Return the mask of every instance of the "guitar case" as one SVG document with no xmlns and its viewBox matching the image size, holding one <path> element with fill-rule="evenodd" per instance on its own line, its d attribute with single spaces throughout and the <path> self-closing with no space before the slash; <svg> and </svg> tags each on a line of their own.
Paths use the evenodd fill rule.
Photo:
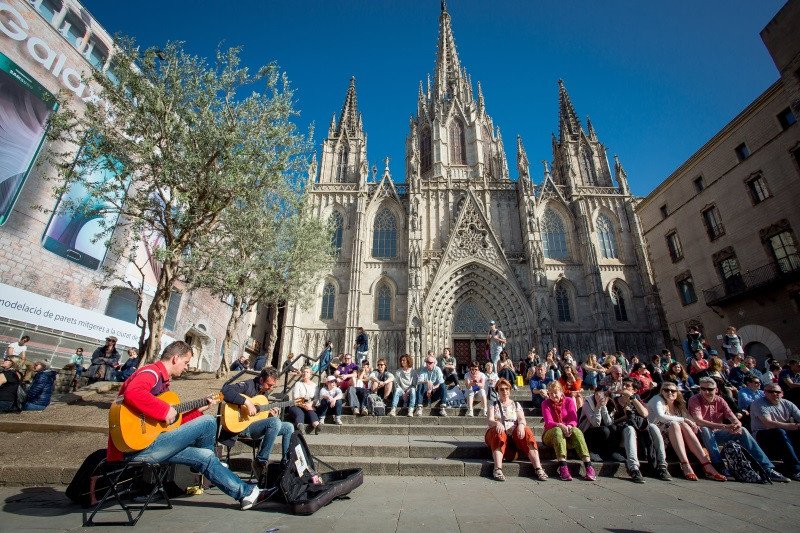
<svg viewBox="0 0 800 533">
<path fill-rule="evenodd" d="M 289 451 L 277 470 L 270 465 L 264 477 L 258 483 L 264 488 L 278 489 L 276 493 L 289 505 L 292 513 L 298 515 L 310 515 L 337 498 L 343 498 L 363 483 L 363 469 L 353 469 L 333 470 L 321 474 L 316 471 L 316 463 L 301 432 L 295 431 L 290 438 Z"/>
</svg>

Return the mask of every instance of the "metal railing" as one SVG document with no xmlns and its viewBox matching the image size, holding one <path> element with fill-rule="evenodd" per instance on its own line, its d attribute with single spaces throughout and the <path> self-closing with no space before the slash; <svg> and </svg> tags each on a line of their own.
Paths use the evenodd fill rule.
<svg viewBox="0 0 800 533">
<path fill-rule="evenodd" d="M 305 360 L 303 365 L 310 365 L 310 363 L 319 361 L 319 357 L 314 357 L 304 354 L 299 354 L 289 361 L 285 362 L 278 374 L 278 379 L 284 378 L 283 394 L 286 394 L 290 387 L 290 379 L 295 378 L 291 382 L 292 387 L 300 378 L 300 374 L 292 375 L 290 372 L 298 370 L 293 367 L 295 363 L 300 360 Z M 320 386 L 322 369 L 319 369 L 315 374 L 317 381 L 317 385 Z"/>
<path fill-rule="evenodd" d="M 764 287 L 771 284 L 785 282 L 797 278 L 800 274 L 800 255 L 793 254 L 777 262 L 772 262 L 740 275 L 731 277 L 719 285 L 703 291 L 705 301 L 708 306 L 717 305 Z"/>
</svg>

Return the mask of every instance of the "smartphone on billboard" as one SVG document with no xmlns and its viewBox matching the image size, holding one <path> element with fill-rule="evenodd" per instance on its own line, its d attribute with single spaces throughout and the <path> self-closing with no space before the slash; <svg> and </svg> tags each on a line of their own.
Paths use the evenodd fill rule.
<svg viewBox="0 0 800 533">
<path fill-rule="evenodd" d="M 100 234 L 115 226 L 118 218 L 116 210 L 108 214 L 104 201 L 93 196 L 84 184 L 89 183 L 92 188 L 114 179 L 122 171 L 121 164 L 105 159 L 94 161 L 90 170 L 76 165 L 74 172 L 82 175 L 82 181 L 73 183 L 61 196 L 43 236 L 42 244 L 44 248 L 58 255 L 91 269 L 98 269 L 107 252 L 107 241 L 109 234 L 105 234 L 103 238 L 97 238 Z"/>
<path fill-rule="evenodd" d="M 42 145 L 50 116 L 59 107 L 56 98 L 40 84 L 5 55 L 0 53 L 0 131 L 0 226 L 7 220 Z"/>
</svg>

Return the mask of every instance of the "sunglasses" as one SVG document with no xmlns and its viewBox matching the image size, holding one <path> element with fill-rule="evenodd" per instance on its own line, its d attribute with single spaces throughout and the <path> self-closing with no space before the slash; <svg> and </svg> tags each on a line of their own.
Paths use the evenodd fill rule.
<svg viewBox="0 0 800 533">
<path fill-rule="evenodd" d="M 704 391 L 709 392 L 715 391 L 717 389 L 714 387 L 700 387 L 700 390 Z"/>
<path fill-rule="evenodd" d="M 781 390 L 766 390 L 765 393 L 778 394 L 783 394 L 783 391 Z"/>
<path fill-rule="evenodd" d="M 662 389 L 662 392 L 669 393 L 676 393 L 679 391 L 676 389 Z"/>
</svg>

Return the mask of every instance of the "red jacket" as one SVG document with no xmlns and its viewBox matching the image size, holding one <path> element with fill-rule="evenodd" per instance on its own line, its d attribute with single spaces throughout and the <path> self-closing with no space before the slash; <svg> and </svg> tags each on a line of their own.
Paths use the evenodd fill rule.
<svg viewBox="0 0 800 533">
<path fill-rule="evenodd" d="M 121 386 L 118 396 L 123 398 L 124 405 L 130 409 L 141 413 L 150 418 L 157 420 L 164 421 L 171 406 L 155 396 L 169 390 L 170 376 L 163 363 L 159 361 L 153 364 L 147 365 L 140 368 Z M 123 453 L 116 448 L 109 433 L 107 452 L 107 461 L 119 461 L 123 459 Z M 185 423 L 202 415 L 198 409 L 183 414 L 181 421 Z"/>
</svg>

